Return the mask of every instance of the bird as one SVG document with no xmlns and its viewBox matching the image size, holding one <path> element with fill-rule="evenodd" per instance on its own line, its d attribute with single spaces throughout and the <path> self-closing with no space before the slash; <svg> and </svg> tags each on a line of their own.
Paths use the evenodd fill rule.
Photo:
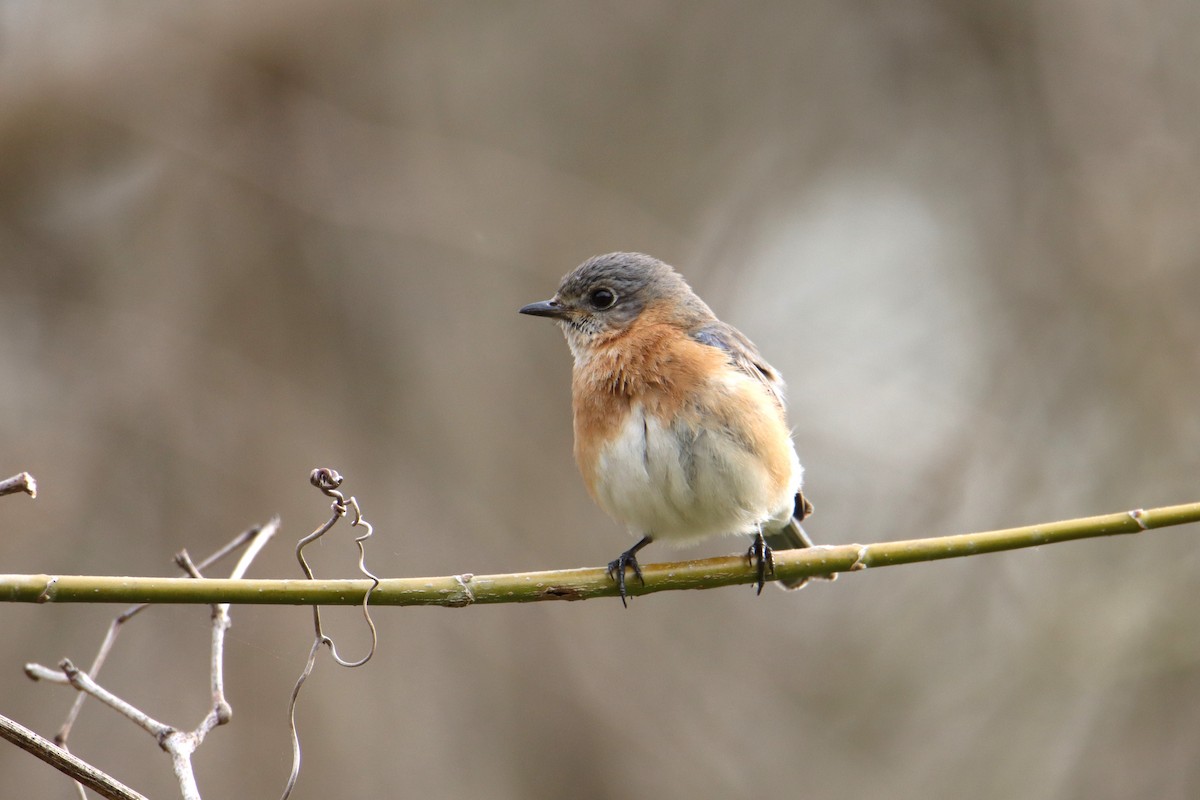
<svg viewBox="0 0 1200 800">
<path fill-rule="evenodd" d="M 591 257 L 563 277 L 553 298 L 522 306 L 518 313 L 553 319 L 562 329 L 573 357 L 572 396 L 575 460 L 589 494 L 606 513 L 641 538 L 606 567 L 625 605 L 627 569 L 644 584 L 637 554 L 653 540 L 680 546 L 719 535 L 746 534 L 754 537 L 746 555 L 756 570 L 756 593 L 774 573 L 773 550 L 814 546 L 799 523 L 813 510 L 802 492 L 803 472 L 787 423 L 784 380 L 743 333 L 720 320 L 674 268 L 652 256 L 633 252 L 617 252 Z M 807 578 L 780 583 L 787 588 L 801 588 Z"/>
</svg>

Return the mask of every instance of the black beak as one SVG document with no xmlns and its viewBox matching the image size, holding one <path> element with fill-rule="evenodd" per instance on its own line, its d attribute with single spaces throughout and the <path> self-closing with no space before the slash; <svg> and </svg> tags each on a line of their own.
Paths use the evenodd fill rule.
<svg viewBox="0 0 1200 800">
<path fill-rule="evenodd" d="M 563 319 L 566 315 L 566 309 L 555 299 L 537 302 L 526 305 L 519 309 L 518 313 L 557 319 Z"/>
</svg>

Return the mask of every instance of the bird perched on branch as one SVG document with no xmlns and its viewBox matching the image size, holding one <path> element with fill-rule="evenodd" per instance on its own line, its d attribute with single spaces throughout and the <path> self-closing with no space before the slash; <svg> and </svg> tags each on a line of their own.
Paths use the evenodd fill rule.
<svg viewBox="0 0 1200 800">
<path fill-rule="evenodd" d="M 552 318 L 562 327 L 574 359 L 572 390 L 576 460 L 589 493 L 606 512 L 642 538 L 607 566 L 625 603 L 627 568 L 642 580 L 637 553 L 652 541 L 683 544 L 721 534 L 749 534 L 755 538 L 746 555 L 757 568 L 757 592 L 774 572 L 772 550 L 813 546 L 798 523 L 813 509 L 800 492 L 803 474 L 786 421 L 783 379 L 740 331 L 720 321 L 674 269 L 649 255 L 618 252 L 591 258 L 564 277 L 552 299 L 523 306 L 519 313 Z M 787 584 L 798 589 L 805 579 Z"/>
</svg>

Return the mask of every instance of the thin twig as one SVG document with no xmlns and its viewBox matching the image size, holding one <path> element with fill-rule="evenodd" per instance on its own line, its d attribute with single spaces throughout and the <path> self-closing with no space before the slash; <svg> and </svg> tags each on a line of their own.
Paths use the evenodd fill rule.
<svg viewBox="0 0 1200 800">
<path fill-rule="evenodd" d="M 1199 502 L 993 531 L 914 540 L 830 546 L 775 552 L 775 575 L 784 580 L 836 572 L 857 572 L 870 568 L 977 555 L 1090 538 L 1125 534 L 1200 521 Z M 281 605 L 360 605 L 371 580 L 246 580 L 147 578 L 88 576 L 0 575 L 0 602 L 119 602 L 272 604 Z M 464 574 L 422 578 L 382 579 L 371 597 L 370 605 L 463 607 L 468 605 L 586 599 L 617 596 L 617 588 L 603 567 L 491 575 Z M 756 582 L 756 571 L 742 554 L 701 560 L 643 566 L 645 585 L 635 582 L 628 587 L 630 596 L 685 589 L 706 589 Z"/>
<path fill-rule="evenodd" d="M 141 603 L 127 609 L 115 618 L 110 625 L 95 658 L 87 671 L 94 679 L 98 679 L 102 668 L 125 623 L 151 605 L 147 603 Z M 197 568 L 203 569 L 217 562 L 255 538 L 261 530 L 261 526 L 254 526 L 240 534 L 202 561 Z M 65 721 L 53 740 L 65 749 L 72 728 L 82 708 L 87 697 L 86 693 L 78 693 Z"/>
<path fill-rule="evenodd" d="M 54 743 L 6 717 L 0 716 L 0 737 L 12 743 L 61 771 L 74 777 L 78 781 L 109 800 L 148 800 L 143 796 L 84 761 L 62 749 Z"/>
<path fill-rule="evenodd" d="M 161 746 L 171 755 L 172 763 L 184 800 L 201 800 L 192 763 L 192 756 L 203 742 L 208 733 L 216 727 L 227 723 L 232 718 L 232 708 L 226 699 L 224 689 L 224 646 L 227 632 L 231 624 L 228 603 L 217 603 L 213 605 L 210 659 L 210 687 L 213 705 L 200 723 L 191 731 L 172 730 L 160 740 Z M 253 536 L 231 573 L 230 579 L 236 580 L 242 577 L 261 550 L 279 529 L 279 517 L 274 517 Z M 177 563 L 197 580 L 202 580 L 200 571 L 183 550 L 177 558 Z"/>
<path fill-rule="evenodd" d="M 209 682 L 214 704 L 194 730 L 183 731 L 154 719 L 123 699 L 105 689 L 90 675 L 64 658 L 57 671 L 35 664 L 26 664 L 25 672 L 31 679 L 71 685 L 79 691 L 81 696 L 91 696 L 112 708 L 151 734 L 170 757 L 184 800 L 199 800 L 200 796 L 190 758 L 212 729 L 229 721 L 233 712 L 225 697 L 223 671 L 225 635 L 230 625 L 229 603 L 214 602 Z M 203 562 L 207 565 L 228 554 L 243 543 L 248 543 L 231 574 L 231 579 L 238 580 L 243 576 L 254 559 L 279 528 L 279 518 L 274 518 L 266 525 L 246 532 Z M 112 623 L 94 663 L 97 669 L 103 664 L 122 624 L 143 609 L 143 604 L 127 610 Z M 200 569 L 184 551 L 177 555 L 176 563 L 193 578 L 183 580 L 202 580 Z M 65 741 L 79 708 L 78 699 L 60 733 L 61 743 Z M 64 770 L 78 781 L 83 782 L 82 776 L 70 771 Z"/>
<path fill-rule="evenodd" d="M 33 476 L 26 472 L 21 473 L 0 481 L 0 496 L 17 493 L 26 493 L 32 498 L 36 498 L 37 490 L 36 481 Z"/>
<path fill-rule="evenodd" d="M 94 680 L 98 680 L 101 671 L 125 623 L 150 606 L 148 603 L 141 603 L 125 610 L 112 621 L 87 673 Z M 217 562 L 255 538 L 261 530 L 261 526 L 254 526 L 235 537 L 201 562 L 196 570 L 202 569 Z M 66 718 L 54 738 L 54 743 L 69 753 L 68 738 L 88 696 L 87 692 L 77 692 Z M 53 670 L 34 664 L 27 664 L 26 675 L 36 680 L 45 680 L 53 682 L 68 683 L 65 675 L 59 670 Z M 76 778 L 75 784 L 81 800 L 86 800 L 86 793 L 82 782 Z M 186 552 L 177 556 L 177 563 L 185 559 L 190 565 L 190 559 L 186 559 Z"/>
<path fill-rule="evenodd" d="M 101 686 L 85 672 L 79 669 L 68 659 L 63 659 L 60 663 L 60 668 L 68 684 L 78 690 L 87 694 L 116 711 L 144 730 L 161 743 L 166 736 L 173 730 L 170 726 L 153 718 L 123 699 Z M 26 672 L 30 677 L 36 677 L 27 665 Z"/>
</svg>

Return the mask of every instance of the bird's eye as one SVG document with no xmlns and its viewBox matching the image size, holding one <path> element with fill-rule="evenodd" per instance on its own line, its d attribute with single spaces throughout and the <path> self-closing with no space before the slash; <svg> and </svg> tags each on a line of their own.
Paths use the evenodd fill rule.
<svg viewBox="0 0 1200 800">
<path fill-rule="evenodd" d="M 612 307 L 615 303 L 617 299 L 615 293 L 609 289 L 601 287 L 593 290 L 589 294 L 589 299 L 592 305 L 599 310 L 604 310 Z"/>
</svg>

